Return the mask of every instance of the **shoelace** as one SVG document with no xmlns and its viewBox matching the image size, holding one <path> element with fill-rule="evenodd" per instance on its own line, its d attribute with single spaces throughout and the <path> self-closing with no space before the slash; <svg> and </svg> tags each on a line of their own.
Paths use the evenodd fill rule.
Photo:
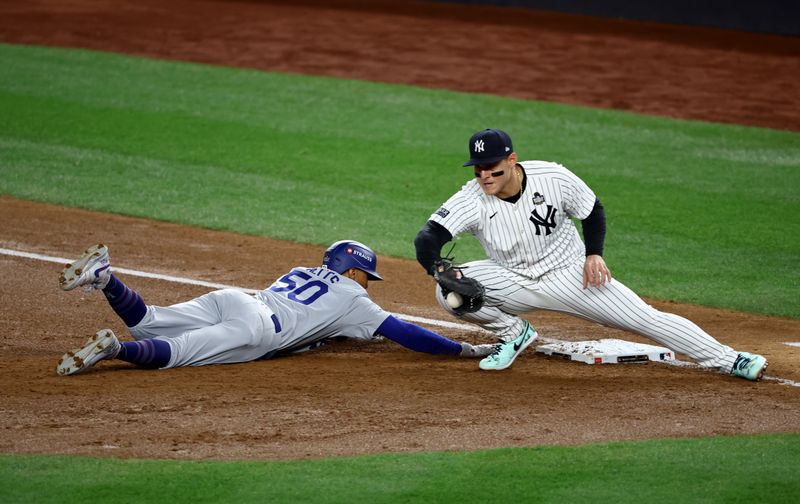
<svg viewBox="0 0 800 504">
<path fill-rule="evenodd" d="M 748 367 L 751 362 L 751 359 L 741 356 L 739 356 L 737 360 L 734 364 L 734 368 L 738 370 L 741 370 L 747 367 Z"/>
<path fill-rule="evenodd" d="M 488 356 L 491 357 L 495 357 L 500 354 L 505 343 L 503 342 L 499 342 L 501 343 L 497 343 L 494 349 L 490 355 Z"/>
</svg>

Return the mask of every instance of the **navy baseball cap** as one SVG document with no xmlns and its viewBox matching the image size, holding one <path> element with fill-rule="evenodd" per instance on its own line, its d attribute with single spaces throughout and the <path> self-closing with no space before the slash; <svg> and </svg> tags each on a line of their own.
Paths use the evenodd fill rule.
<svg viewBox="0 0 800 504">
<path fill-rule="evenodd" d="M 470 154 L 470 159 L 462 165 L 464 166 L 483 165 L 490 165 L 498 162 L 509 156 L 513 151 L 513 147 L 512 142 L 508 134 L 503 131 L 496 129 L 486 129 L 476 133 L 470 138 L 468 147 Z"/>
</svg>

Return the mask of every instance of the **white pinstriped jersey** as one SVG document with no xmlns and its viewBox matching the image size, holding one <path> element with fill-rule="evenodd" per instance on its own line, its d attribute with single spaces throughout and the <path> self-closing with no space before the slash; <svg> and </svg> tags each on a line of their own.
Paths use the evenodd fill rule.
<svg viewBox="0 0 800 504">
<path fill-rule="evenodd" d="M 469 181 L 429 218 L 447 229 L 453 237 L 465 231 L 474 235 L 481 243 L 489 258 L 498 264 L 520 275 L 530 278 L 537 278 L 548 272 L 566 267 L 585 257 L 585 247 L 571 218 L 584 219 L 590 214 L 596 199 L 594 192 L 579 178 L 561 164 L 543 161 L 525 161 L 519 163 L 526 172 L 527 181 L 525 189 L 516 203 L 509 203 L 497 197 L 486 195 L 476 179 Z"/>
<path fill-rule="evenodd" d="M 560 164 L 542 161 L 526 161 L 521 163 L 527 177 L 526 187 L 518 201 L 512 204 L 494 196 L 486 196 L 477 180 L 469 181 L 429 219 L 442 225 L 454 236 L 466 231 L 474 235 L 482 244 L 489 259 L 464 263 L 469 275 L 486 287 L 486 301 L 478 312 L 460 314 L 461 319 L 476 323 L 505 341 L 518 337 L 525 324 L 518 314 L 540 309 L 561 311 L 605 325 L 635 332 L 689 356 L 704 367 L 715 367 L 729 373 L 738 354 L 735 350 L 717 341 L 689 320 L 656 310 L 618 280 L 612 279 L 603 286 L 584 288 L 585 247 L 571 218 L 584 219 L 591 213 L 596 199 L 594 192 L 578 177 Z M 453 314 L 443 295 L 441 287 L 437 286 L 436 297 L 441 306 Z"/>
</svg>

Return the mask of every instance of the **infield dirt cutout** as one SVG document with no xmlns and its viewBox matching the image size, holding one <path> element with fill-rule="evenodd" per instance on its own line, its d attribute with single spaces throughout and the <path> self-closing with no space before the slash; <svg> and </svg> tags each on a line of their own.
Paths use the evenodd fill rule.
<svg viewBox="0 0 800 504">
<path fill-rule="evenodd" d="M 54 367 L 61 354 L 101 328 L 110 327 L 125 339 L 127 332 L 99 293 L 61 292 L 57 285 L 59 265 L 0 255 L 0 351 L 2 384 L 0 452 L 53 453 L 152 458 L 284 459 L 397 451 L 449 450 L 703 435 L 799 431 L 800 389 L 772 382 L 752 383 L 707 371 L 652 364 L 588 366 L 525 352 L 508 372 L 480 372 L 476 361 L 419 355 L 391 343 L 338 342 L 304 355 L 238 365 L 144 371 L 123 363 L 102 363 L 90 372 L 70 378 L 56 377 Z M 797 86 L 797 39 L 611 21 L 604 23 L 576 17 L 441 5 L 371 3 L 367 8 L 350 1 L 338 9 L 307 1 L 290 6 L 267 2 L 43 1 L 32 3 L 15 0 L 0 4 L 0 41 L 88 48 L 228 65 L 395 82 L 603 106 L 668 115 L 794 129 L 800 124 Z M 292 266 L 319 264 L 323 248 L 35 203 L 0 196 L 0 247 L 71 258 L 97 241 L 109 244 L 113 265 L 258 289 Z M 764 354 L 770 359 L 769 375 L 800 381 L 800 349 L 782 343 L 799 340 L 800 321 L 653 301 L 655 306 L 690 318 L 727 345 Z M 389 311 L 432 318 L 447 318 L 432 298 L 433 283 L 415 262 L 381 257 L 379 266 L 387 281 L 370 285 L 371 297 Z M 544 336 L 568 340 L 614 338 L 649 341 L 559 314 L 541 313 L 528 317 Z M 171 304 L 208 292 L 205 288 L 123 276 L 151 304 Z M 482 66 L 511 68 L 514 80 L 476 79 L 470 70 Z M 442 330 L 447 336 L 477 342 L 490 342 L 477 333 Z"/>
</svg>

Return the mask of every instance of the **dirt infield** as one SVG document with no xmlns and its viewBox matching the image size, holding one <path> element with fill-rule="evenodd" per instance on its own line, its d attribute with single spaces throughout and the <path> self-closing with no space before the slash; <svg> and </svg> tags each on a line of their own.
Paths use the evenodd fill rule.
<svg viewBox="0 0 800 504">
<path fill-rule="evenodd" d="M 193 459 L 298 458 L 397 451 L 446 450 L 700 435 L 800 431 L 800 389 L 773 382 L 751 383 L 705 371 L 659 365 L 587 366 L 526 352 L 507 373 L 480 373 L 476 362 L 415 354 L 390 343 L 338 343 L 305 355 L 240 365 L 144 372 L 122 363 L 104 363 L 89 373 L 69 378 L 55 377 L 54 366 L 61 353 L 103 326 L 127 334 L 99 294 L 63 293 L 57 287 L 59 264 L 0 255 L 0 378 L 4 388 L 0 405 L 0 452 L 85 454 L 102 456 Z M 796 80 L 797 40 L 619 22 L 602 23 L 584 18 L 503 10 L 415 4 L 395 8 L 381 2 L 326 9 L 321 2 L 295 2 L 293 7 L 265 2 L 179 2 L 81 0 L 24 2 L 15 0 L 0 4 L 0 41 L 93 48 L 203 62 L 406 83 L 614 107 L 659 114 L 795 129 L 800 123 Z M 0 197 L 0 247 L 68 258 L 95 242 L 107 243 L 117 266 L 261 289 L 290 266 L 319 264 L 322 248 L 58 207 Z M 728 345 L 762 353 L 770 359 L 769 375 L 800 381 L 800 350 L 782 343 L 800 340 L 800 322 L 676 304 L 653 303 L 660 308 L 689 317 Z M 388 281 L 371 285 L 371 296 L 389 311 L 434 318 L 446 318 L 432 300 L 433 285 L 415 262 L 381 257 L 381 269 Z M 557 314 L 531 316 L 542 334 L 562 339 L 617 337 L 644 340 Z M 208 291 L 202 287 L 122 276 L 152 304 L 174 303 Z M 496 77 L 474 78 L 474 68 L 508 69 L 516 76 L 511 83 Z M 447 336 L 478 342 L 488 341 L 481 334 L 447 330 Z"/>
</svg>

